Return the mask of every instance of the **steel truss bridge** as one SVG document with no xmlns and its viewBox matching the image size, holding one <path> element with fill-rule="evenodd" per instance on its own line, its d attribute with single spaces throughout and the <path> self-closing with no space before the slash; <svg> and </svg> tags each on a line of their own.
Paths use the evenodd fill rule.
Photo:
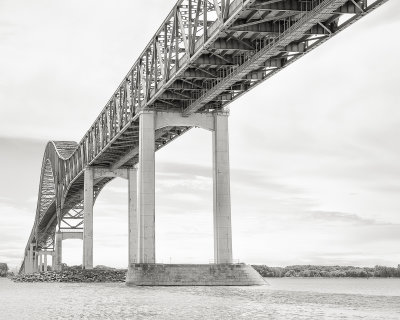
<svg viewBox="0 0 400 320">
<path fill-rule="evenodd" d="M 302 57 L 377 8 L 388 0 L 183 0 L 179 0 L 165 19 L 80 142 L 51 141 L 47 145 L 43 158 L 36 214 L 33 227 L 26 246 L 21 270 L 28 270 L 26 264 L 37 256 L 37 252 L 54 250 L 56 232 L 81 232 L 84 228 L 84 173 L 86 168 L 94 168 L 115 173 L 119 170 L 133 167 L 139 162 L 140 146 L 140 114 L 145 111 L 178 113 L 183 118 L 189 118 L 195 115 L 209 115 L 225 112 L 231 102 Z M 193 127 L 195 123 L 179 121 L 154 129 L 154 150 L 158 150 Z M 93 184 L 94 199 L 106 184 L 119 174 L 95 174 Z"/>
</svg>

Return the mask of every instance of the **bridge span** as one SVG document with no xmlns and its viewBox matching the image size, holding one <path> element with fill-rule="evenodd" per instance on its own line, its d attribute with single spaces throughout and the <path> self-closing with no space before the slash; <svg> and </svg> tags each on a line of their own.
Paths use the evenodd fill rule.
<svg viewBox="0 0 400 320">
<path fill-rule="evenodd" d="M 20 272 L 30 273 L 47 269 L 47 256 L 52 255 L 53 269 L 60 270 L 62 261 L 62 241 L 69 238 L 83 239 L 83 268 L 93 269 L 93 205 L 96 198 L 107 183 L 116 177 L 126 178 L 129 182 L 129 265 L 155 264 L 155 152 L 195 126 L 212 131 L 213 150 L 214 252 L 214 263 L 218 265 L 232 264 L 232 249 L 228 121 L 229 115 L 228 104 L 283 69 L 368 14 L 388 0 L 179 0 L 175 5 L 79 143 L 67 141 L 52 141 L 47 144 L 43 159 L 36 214 L 33 227 L 26 246 Z"/>
</svg>

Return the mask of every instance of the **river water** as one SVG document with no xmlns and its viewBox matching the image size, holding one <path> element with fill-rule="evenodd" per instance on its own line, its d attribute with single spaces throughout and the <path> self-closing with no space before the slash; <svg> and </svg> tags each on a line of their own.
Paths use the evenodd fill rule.
<svg viewBox="0 0 400 320">
<path fill-rule="evenodd" d="M 302 278 L 268 278 L 269 286 L 255 287 L 128 287 L 123 284 L 115 283 L 84 284 L 80 283 L 14 283 L 6 279 L 0 279 L 0 319 L 30 319 L 34 320 L 57 319 L 209 319 L 371 319 L 400 319 L 400 279 L 334 279 Z"/>
</svg>

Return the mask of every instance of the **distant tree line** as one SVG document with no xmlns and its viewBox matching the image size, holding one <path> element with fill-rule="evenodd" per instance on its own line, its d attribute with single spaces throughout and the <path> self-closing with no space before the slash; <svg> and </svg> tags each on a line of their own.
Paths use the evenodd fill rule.
<svg viewBox="0 0 400 320">
<path fill-rule="evenodd" d="M 8 272 L 8 265 L 5 263 L 0 263 L 0 277 L 6 277 Z"/>
<path fill-rule="evenodd" d="M 381 266 L 375 266 L 374 268 L 364 267 L 342 266 L 328 266 L 306 265 L 298 265 L 282 267 L 269 267 L 265 265 L 253 265 L 254 269 L 260 273 L 264 277 L 352 277 L 363 278 L 374 277 L 389 278 L 393 277 L 400 278 L 400 264 L 397 268 Z"/>
</svg>

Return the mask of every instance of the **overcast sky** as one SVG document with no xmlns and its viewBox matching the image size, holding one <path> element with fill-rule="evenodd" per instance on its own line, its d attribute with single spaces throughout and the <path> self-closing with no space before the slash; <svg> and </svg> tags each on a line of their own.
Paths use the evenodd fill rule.
<svg viewBox="0 0 400 320">
<path fill-rule="evenodd" d="M 369 266 L 380 264 L 395 266 L 400 263 L 400 64 L 399 60 L 400 2 L 392 0 L 260 86 L 231 104 L 230 129 L 232 215 L 234 260 L 280 266 L 294 264 L 331 264 Z M 20 262 L 34 220 L 43 154 L 47 140 L 80 140 L 174 4 L 173 0 L 56 1 L 0 0 L 0 261 L 16 267 Z M 209 263 L 213 257 L 211 156 L 211 133 L 200 129 L 195 128 L 156 154 L 156 255 L 159 262 Z M 94 208 L 94 263 L 122 267 L 127 266 L 127 183 L 123 180 L 115 180 L 102 191 Z M 63 243 L 64 263 L 81 265 L 82 245 L 81 240 L 68 240 Z"/>
</svg>

